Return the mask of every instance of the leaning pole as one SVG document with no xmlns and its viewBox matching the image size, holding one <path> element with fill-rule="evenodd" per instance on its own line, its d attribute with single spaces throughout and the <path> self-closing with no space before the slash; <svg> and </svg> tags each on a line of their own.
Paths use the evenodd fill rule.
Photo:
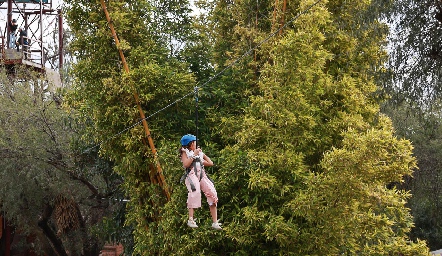
<svg viewBox="0 0 442 256">
<path fill-rule="evenodd" d="M 163 191 L 168 201 L 170 200 L 170 193 L 167 187 L 161 167 L 159 163 L 157 151 L 150 133 L 144 112 L 141 106 L 138 94 L 134 88 L 134 98 L 137 105 L 147 139 L 150 148 L 154 159 L 154 164 L 156 168 L 152 168 L 149 175 L 150 179 L 153 184 L 159 184 Z M 115 41 L 116 46 L 119 51 L 120 57 L 124 67 L 125 72 L 129 74 L 129 68 L 122 50 L 120 47 L 120 43 L 108 11 L 106 6 L 104 0 L 100 0 L 104 12 L 111 31 Z M 144 139 L 143 141 L 145 145 L 146 144 Z"/>
</svg>

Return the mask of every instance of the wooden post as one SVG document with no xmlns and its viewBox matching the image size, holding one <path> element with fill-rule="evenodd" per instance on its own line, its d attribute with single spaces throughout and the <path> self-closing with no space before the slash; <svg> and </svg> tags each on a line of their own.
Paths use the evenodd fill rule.
<svg viewBox="0 0 442 256">
<path fill-rule="evenodd" d="M 279 0 L 275 0 L 273 13 L 272 26 L 272 31 L 274 31 L 276 27 L 276 26 L 278 22 L 279 24 L 279 28 L 280 30 L 278 34 L 281 35 L 283 31 L 282 27 L 285 25 L 285 16 L 287 5 L 287 0 L 283 0 L 281 18 L 279 19 L 279 23 L 278 20 Z"/>
<path fill-rule="evenodd" d="M 282 15 L 280 24 L 280 28 L 279 35 L 281 35 L 283 31 L 283 29 L 282 29 L 285 24 L 285 15 L 287 3 L 287 0 L 284 0 L 283 3 Z"/>
<path fill-rule="evenodd" d="M 63 38 L 63 21 L 62 10 L 60 9 L 57 10 L 58 20 L 58 34 L 59 48 L 58 52 L 59 58 L 59 72 L 62 77 L 63 71 L 62 73 L 63 65 L 63 43 L 64 45 Z"/>
<path fill-rule="evenodd" d="M 7 29 L 6 34 L 7 38 L 6 42 L 8 46 L 7 45 L 7 49 L 11 43 L 10 41 L 10 37 L 11 29 L 9 25 L 12 20 L 12 0 L 8 0 L 7 5 Z"/>
<path fill-rule="evenodd" d="M 273 14 L 272 24 L 271 28 L 272 30 L 271 29 L 272 33 L 275 29 L 275 25 L 277 22 L 277 13 L 279 2 L 278 0 L 275 0 Z"/>
</svg>

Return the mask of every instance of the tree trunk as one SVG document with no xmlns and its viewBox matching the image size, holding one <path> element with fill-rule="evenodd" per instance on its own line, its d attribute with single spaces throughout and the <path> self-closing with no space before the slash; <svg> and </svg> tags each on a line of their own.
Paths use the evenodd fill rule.
<svg viewBox="0 0 442 256">
<path fill-rule="evenodd" d="M 68 256 L 62 242 L 53 231 L 48 224 L 49 219 L 51 216 L 53 211 L 53 207 L 48 204 L 46 204 L 41 219 L 39 220 L 38 225 L 43 231 L 43 232 L 51 243 L 53 248 L 57 253 L 60 256 Z"/>
</svg>

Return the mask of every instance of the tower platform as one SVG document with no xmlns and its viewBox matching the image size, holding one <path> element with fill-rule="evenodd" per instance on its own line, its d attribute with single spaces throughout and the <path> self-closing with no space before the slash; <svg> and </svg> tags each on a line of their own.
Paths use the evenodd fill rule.
<svg viewBox="0 0 442 256">
<path fill-rule="evenodd" d="M 10 67 L 9 70 L 14 70 L 13 65 L 24 65 L 38 72 L 45 73 L 47 79 L 53 86 L 57 88 L 62 86 L 60 75 L 57 71 L 46 67 L 36 62 L 32 59 L 32 55 L 30 53 L 26 54 L 22 51 L 18 51 L 15 49 L 10 49 L 6 48 L 0 53 L 0 57 L 1 61 L 6 67 Z"/>
</svg>

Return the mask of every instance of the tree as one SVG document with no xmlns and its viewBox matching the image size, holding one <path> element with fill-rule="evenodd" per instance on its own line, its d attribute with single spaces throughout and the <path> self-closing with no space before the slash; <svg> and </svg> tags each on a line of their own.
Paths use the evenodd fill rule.
<svg viewBox="0 0 442 256">
<path fill-rule="evenodd" d="M 112 1 L 105 3 L 120 42 L 119 46 L 127 61 L 129 73 L 123 69 L 119 53 L 100 3 L 88 1 L 76 1 L 68 4 L 67 17 L 75 39 L 71 43 L 71 48 L 77 57 L 77 61 L 72 71 L 75 80 L 69 99 L 71 106 L 79 111 L 83 119 L 88 121 L 87 131 L 99 148 L 101 155 L 114 164 L 114 171 L 122 176 L 126 198 L 130 200 L 127 204 L 126 225 L 133 225 L 135 244 L 135 253 L 153 250 L 144 246 L 145 237 L 155 232 L 153 227 L 164 213 L 163 206 L 167 201 L 165 190 L 173 190 L 173 180 L 167 180 L 168 187 L 158 185 L 151 179 L 152 173 L 156 173 L 153 151 L 147 147 L 145 132 L 140 125 L 136 125 L 140 118 L 134 94 L 138 95 L 141 108 L 148 116 L 165 107 L 189 92 L 193 92 L 195 81 L 189 70 L 189 66 L 178 58 L 181 48 L 176 46 L 186 37 L 186 27 L 190 25 L 186 12 L 187 1 Z M 191 98 L 185 98 L 181 102 L 163 110 L 160 115 L 147 120 L 166 177 L 180 175 L 167 168 L 169 159 L 176 159 L 175 150 L 177 143 L 169 138 L 177 138 L 195 128 L 192 118 L 193 106 Z M 165 153 L 174 152 L 172 157 Z"/>
<path fill-rule="evenodd" d="M 440 104 L 434 103 L 428 109 L 414 106 L 417 103 L 410 103 L 410 99 L 400 103 L 391 101 L 384 105 L 383 111 L 392 118 L 393 123 L 396 124 L 398 136 L 409 139 L 413 144 L 414 148 L 413 152 L 417 160 L 418 169 L 410 176 L 406 180 L 402 187 L 411 191 L 412 195 L 407 204 L 410 209 L 415 220 L 416 225 L 411 231 L 411 237 L 426 240 L 431 250 L 436 250 L 441 248 L 440 219 L 439 207 L 441 203 L 440 192 L 440 179 L 441 175 L 440 164 L 440 156 L 441 152 L 440 145 Z"/>
<path fill-rule="evenodd" d="M 389 50 L 390 54 L 389 61 L 386 66 L 389 71 L 386 75 L 381 77 L 382 85 L 388 100 L 381 110 L 391 116 L 399 135 L 412 141 L 414 146 L 414 153 L 418 162 L 418 167 L 413 176 L 408 178 L 404 187 L 411 190 L 413 197 L 409 200 L 409 205 L 415 218 L 416 227 L 412 229 L 412 236 L 427 240 L 431 249 L 439 249 L 441 245 L 438 219 L 440 219 L 437 208 L 437 202 L 441 201 L 436 197 L 438 189 L 439 164 L 438 134 L 440 119 L 438 114 L 441 91 L 441 66 L 442 56 L 440 44 L 442 33 L 442 10 L 440 1 L 425 1 L 395 0 L 386 13 L 386 18 L 390 24 L 392 33 L 389 39 L 390 43 Z"/>
<path fill-rule="evenodd" d="M 439 1 L 427 1 L 399 0 L 394 2 L 386 16 L 392 28 L 392 34 L 390 38 L 391 46 L 390 58 L 388 66 L 391 70 L 391 74 L 387 77 L 384 87 L 393 95 L 397 93 L 420 104 L 418 105 L 429 103 L 434 99 L 439 99 L 441 92 L 441 76 L 442 50 L 440 43 L 442 36 L 442 3 Z"/>
<path fill-rule="evenodd" d="M 212 65 L 218 71 L 225 71 L 217 82 L 203 88 L 206 96 L 207 118 L 212 127 L 219 127 L 206 142 L 208 155 L 215 148 L 221 149 L 215 179 L 221 198 L 221 216 L 225 224 L 224 233 L 215 233 L 209 227 L 209 219 L 202 213 L 200 229 L 190 230 L 186 228 L 185 188 L 174 184 L 180 175 L 179 161 L 172 152 L 175 144 L 170 138 L 179 138 L 183 130 L 194 128 L 190 121 L 190 104 L 164 109 L 160 117 L 149 120 L 157 143 L 168 183 L 173 194 L 166 203 L 160 189 L 149 180 L 153 158 L 142 144 L 143 132 L 140 127 L 130 127 L 139 119 L 132 96 L 134 92 L 139 93 L 143 109 L 152 113 L 192 89 L 194 80 L 187 63 L 181 63 L 170 50 L 172 39 L 176 32 L 157 33 L 156 15 L 165 18 L 173 9 L 155 13 L 155 2 L 141 1 L 121 1 L 109 3 L 108 7 L 131 71 L 123 75 L 118 54 L 98 4 L 80 0 L 71 4 L 68 14 L 76 39 L 72 45 L 78 56 L 78 63 L 74 69 L 76 84 L 70 101 L 90 122 L 89 131 L 100 145 L 100 153 L 115 164 L 114 170 L 124 178 L 124 186 L 130 199 L 128 206 L 128 223 L 134 224 L 135 254 L 184 255 L 197 252 L 204 255 L 223 254 L 249 255 L 258 252 L 262 255 L 286 254 L 299 255 L 382 253 L 387 254 L 423 255 L 429 251 L 422 241 L 408 241 L 409 228 L 413 225 L 408 209 L 404 205 L 407 193 L 394 187 L 386 188 L 393 182 L 401 182 L 404 176 L 411 173 L 415 163 L 409 142 L 395 138 L 389 119 L 379 114 L 374 78 L 386 56 L 382 49 L 385 45 L 386 26 L 378 21 L 376 9 L 367 1 L 352 3 L 334 1 L 295 1 L 282 8 L 279 1 L 214 1 L 216 7 L 210 15 L 210 26 L 216 33 L 210 34 L 214 47 Z M 255 49 L 277 27 L 284 28 L 283 32 Z M 234 60 L 251 49 L 254 57 L 247 55 L 236 65 L 232 66 Z M 201 73 L 195 72 L 199 81 L 210 81 Z M 285 22 L 294 20 L 285 27 Z"/>
<path fill-rule="evenodd" d="M 53 92 L 53 85 L 47 83 L 42 75 L 31 72 L 24 67 L 16 66 L 14 75 L 8 74 L 5 69 L 1 69 L 0 154 L 2 159 L 0 163 L 1 191 L 0 208 L 9 222 L 15 227 L 17 235 L 24 235 L 31 238 L 31 242 L 16 250 L 32 249 L 36 253 L 67 255 L 68 251 L 75 254 L 80 252 L 84 255 L 96 255 L 104 242 L 90 232 L 90 228 L 97 224 L 102 217 L 110 214 L 113 204 L 109 204 L 109 196 L 117 196 L 119 178 L 110 172 L 110 163 L 98 158 L 93 151 L 81 156 L 73 153 L 79 146 L 85 147 L 77 137 L 83 132 L 74 115 L 62 106 L 63 92 Z M 77 147 L 72 147 L 77 142 Z"/>
<path fill-rule="evenodd" d="M 218 143 L 223 143 L 218 169 L 214 179 L 221 198 L 221 218 L 224 225 L 224 233 L 214 233 L 208 227 L 208 219 L 203 213 L 198 231 L 187 231 L 183 225 L 183 218 L 175 215 L 184 213 L 177 205 L 186 196 L 180 195 L 173 196 L 158 229 L 146 248 L 154 248 L 161 254 L 185 255 L 197 251 L 205 255 L 226 254 L 247 255 L 257 253 L 264 255 L 384 254 L 425 255 L 429 252 L 423 241 L 410 241 L 408 234 L 413 223 L 409 210 L 405 206 L 408 192 L 387 185 L 396 182 L 402 182 L 405 176 L 410 174 L 415 166 L 409 141 L 396 138 L 389 119 L 380 114 L 374 78 L 386 56 L 382 49 L 385 45 L 386 26 L 375 18 L 364 20 L 366 16 L 377 16 L 371 11 L 376 10 L 368 1 L 357 2 L 331 1 L 317 3 L 313 1 L 289 2 L 285 15 L 289 21 L 299 13 L 312 7 L 284 29 L 282 36 L 270 40 L 258 53 L 261 64 L 253 74 L 247 60 L 225 74 L 222 81 L 229 84 L 215 90 L 223 104 L 214 105 L 214 112 L 208 114 L 220 126 Z M 245 52 L 251 48 L 249 42 L 259 42 L 259 35 L 271 33 L 272 24 L 268 23 L 256 31 L 247 18 L 245 10 L 253 6 L 246 1 L 217 1 L 217 16 L 221 36 L 216 38 L 219 47 L 213 55 L 227 58 L 230 48 L 235 52 Z M 262 1 L 263 7 L 258 17 L 270 17 L 275 2 Z M 246 100 L 235 105 L 234 93 Z M 255 36 L 251 41 L 244 40 L 244 35 Z"/>
</svg>

